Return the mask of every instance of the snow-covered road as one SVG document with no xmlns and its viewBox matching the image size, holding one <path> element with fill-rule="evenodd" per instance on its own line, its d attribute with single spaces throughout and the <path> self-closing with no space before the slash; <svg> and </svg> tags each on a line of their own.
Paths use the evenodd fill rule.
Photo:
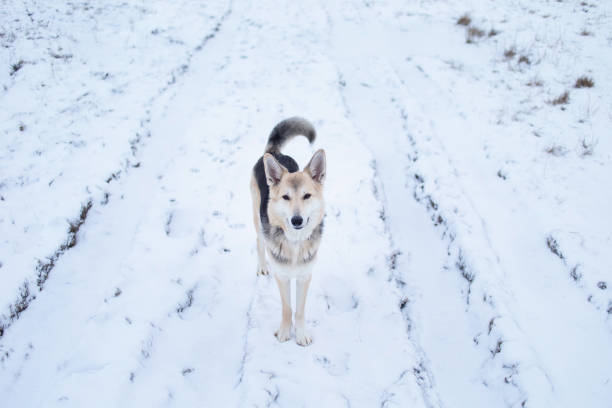
<svg viewBox="0 0 612 408">
<path fill-rule="evenodd" d="M 469 10 L 461 2 L 384 3 L 233 1 L 202 6 L 187 0 L 166 13 L 162 1 L 124 9 L 127 29 L 109 30 L 108 44 L 127 38 L 126 51 L 142 53 L 116 65 L 125 71 L 109 77 L 113 87 L 85 91 L 88 105 L 73 99 L 89 82 L 55 84 L 72 97 L 69 111 L 60 102 L 10 110 L 10 98 L 33 79 L 47 81 L 39 62 L 28 62 L 9 76 L 1 99 L 8 130 L 0 184 L 1 264 L 0 402 L 4 407 L 107 406 L 458 407 L 606 407 L 612 399 L 612 296 L 611 217 L 605 212 L 611 198 L 612 142 L 606 133 L 612 118 L 603 68 L 612 58 L 608 49 L 596 64 L 589 58 L 605 48 L 612 11 L 600 4 L 583 20 L 569 18 L 579 5 L 541 4 L 528 13 L 529 2 L 510 2 L 502 7 L 475 3 Z M 295 114 L 311 119 L 319 132 L 315 148 L 325 148 L 328 159 L 326 229 L 305 312 L 315 340 L 309 347 L 277 342 L 273 335 L 280 318 L 280 301 L 274 279 L 256 276 L 255 238 L 248 185 L 252 166 L 262 152 L 269 132 L 278 121 Z M 567 88 L 588 68 L 574 65 L 577 54 L 566 31 L 553 59 L 532 43 L 529 65 L 506 60 L 502 52 L 513 44 L 520 52 L 540 26 L 523 15 L 541 18 L 547 34 L 569 24 L 596 32 L 584 48 L 596 86 L 591 90 L 572 90 L 572 103 L 563 111 L 548 102 L 564 80 Z M 469 44 L 456 19 L 468 10 L 482 27 L 499 31 Z M 66 151 L 54 137 L 36 134 L 41 128 L 52 134 L 45 109 L 63 120 L 56 130 L 69 134 L 76 125 L 80 133 Z M 72 39 L 62 71 L 78 72 L 76 59 L 95 65 L 91 56 L 79 57 L 80 41 Z M 298 138 L 286 148 L 303 166 L 314 150 Z M 28 9 L 11 13 L 34 21 L 41 12 L 34 1 Z M 75 241 L 65 246 L 66 219 L 72 220 Z M 168 33 L 156 59 L 150 41 Z M 115 133 L 88 139 L 88 131 L 101 127 Z M 596 139 L 593 152 L 573 151 Z M 546 85 L 535 88 L 524 84 L 537 77 Z M 92 15 L 109 17 L 113 14 L 110 6 Z M 28 90 L 34 97 L 42 92 L 39 86 Z M 38 142 L 21 141 L 35 133 Z M 564 70 L 572 60 L 576 71 Z"/>
</svg>

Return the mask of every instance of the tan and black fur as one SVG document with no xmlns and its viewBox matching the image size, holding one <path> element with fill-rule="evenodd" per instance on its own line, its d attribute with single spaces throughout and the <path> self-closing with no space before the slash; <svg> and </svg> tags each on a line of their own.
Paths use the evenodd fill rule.
<svg viewBox="0 0 612 408">
<path fill-rule="evenodd" d="M 289 340 L 292 326 L 290 286 L 291 279 L 296 279 L 296 302 L 295 327 L 296 343 L 305 346 L 312 342 L 312 337 L 305 326 L 304 312 L 306 297 L 311 278 L 311 270 L 322 238 L 324 212 L 323 187 L 326 171 L 326 159 L 324 150 L 318 150 L 302 171 L 291 157 L 282 154 L 280 150 L 287 141 L 297 135 L 303 135 L 312 143 L 316 136 L 314 128 L 309 122 L 301 118 L 291 118 L 278 123 L 271 133 L 264 154 L 254 166 L 251 181 L 251 190 L 253 201 L 253 215 L 257 238 L 258 262 L 257 275 L 267 275 L 271 269 L 278 285 L 282 303 L 282 318 L 279 330 L 274 334 L 280 342 Z M 271 262 L 266 262 L 266 252 Z"/>
</svg>

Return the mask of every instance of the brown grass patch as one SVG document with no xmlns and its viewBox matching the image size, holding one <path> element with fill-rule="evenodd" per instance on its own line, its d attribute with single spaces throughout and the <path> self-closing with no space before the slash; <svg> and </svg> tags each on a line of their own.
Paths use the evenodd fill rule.
<svg viewBox="0 0 612 408">
<path fill-rule="evenodd" d="M 469 26 L 471 22 L 471 17 L 467 14 L 465 14 L 459 18 L 456 23 L 458 25 Z"/>
<path fill-rule="evenodd" d="M 569 93 L 570 92 L 566 91 L 558 97 L 550 101 L 551 104 L 556 106 L 557 105 L 564 105 L 569 103 Z"/>
<path fill-rule="evenodd" d="M 594 81 L 590 78 L 586 76 L 582 76 L 577 79 L 575 84 L 574 87 L 577 88 L 590 88 L 594 86 Z"/>
<path fill-rule="evenodd" d="M 534 87 L 538 87 L 543 86 L 543 82 L 540 79 L 536 78 L 532 78 L 527 84 L 527 86 Z"/>
<path fill-rule="evenodd" d="M 481 38 L 485 35 L 485 31 L 473 26 L 470 26 L 467 31 L 467 37 L 466 42 L 469 43 L 474 43 L 477 38 Z"/>
<path fill-rule="evenodd" d="M 528 65 L 531 65 L 531 61 L 530 60 L 527 56 L 523 55 L 519 58 L 518 62 L 519 64 L 524 63 Z"/>
<path fill-rule="evenodd" d="M 545 152 L 552 155 L 553 156 L 557 157 L 561 157 L 567 154 L 567 152 L 568 152 L 566 148 L 560 145 L 552 145 L 545 149 Z"/>
</svg>

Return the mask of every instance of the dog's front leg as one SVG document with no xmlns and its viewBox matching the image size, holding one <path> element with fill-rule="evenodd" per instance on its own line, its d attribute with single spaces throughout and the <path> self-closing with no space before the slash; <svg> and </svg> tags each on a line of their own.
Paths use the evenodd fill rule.
<svg viewBox="0 0 612 408">
<path fill-rule="evenodd" d="M 280 326 L 278 330 L 275 334 L 276 338 L 281 342 L 289 341 L 291 335 L 292 319 L 290 284 L 290 279 L 274 276 L 278 285 L 282 304 L 282 318 Z"/>
<path fill-rule="evenodd" d="M 257 246 L 258 258 L 257 275 L 269 275 L 269 267 L 266 261 L 265 248 L 265 240 L 263 234 L 259 231 L 257 231 Z"/>
<path fill-rule="evenodd" d="M 304 312 L 307 294 L 312 276 L 309 274 L 305 277 L 301 277 L 296 280 L 296 313 L 295 317 L 296 331 L 296 342 L 302 346 L 308 346 L 312 341 L 312 336 L 305 326 L 305 319 Z"/>
</svg>

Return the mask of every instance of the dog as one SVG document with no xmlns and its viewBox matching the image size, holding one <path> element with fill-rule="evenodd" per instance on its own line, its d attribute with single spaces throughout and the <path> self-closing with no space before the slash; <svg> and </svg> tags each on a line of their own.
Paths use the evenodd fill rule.
<svg viewBox="0 0 612 408">
<path fill-rule="evenodd" d="M 275 126 L 270 135 L 263 155 L 254 166 L 251 179 L 251 190 L 253 202 L 253 217 L 257 235 L 258 275 L 268 275 L 271 270 L 278 285 L 282 304 L 282 317 L 279 329 L 274 333 L 279 342 L 289 341 L 291 334 L 292 322 L 291 296 L 290 291 L 292 278 L 296 280 L 295 338 L 298 345 L 307 346 L 312 343 L 312 336 L 305 325 L 304 309 L 311 278 L 311 272 L 323 234 L 324 216 L 323 184 L 326 176 L 326 156 L 324 150 L 317 150 L 301 172 L 294 159 L 280 152 L 283 145 L 295 136 L 302 135 L 312 144 L 317 136 L 313 124 L 302 118 L 294 117 L 282 121 Z M 271 261 L 266 262 L 266 251 Z"/>
</svg>

